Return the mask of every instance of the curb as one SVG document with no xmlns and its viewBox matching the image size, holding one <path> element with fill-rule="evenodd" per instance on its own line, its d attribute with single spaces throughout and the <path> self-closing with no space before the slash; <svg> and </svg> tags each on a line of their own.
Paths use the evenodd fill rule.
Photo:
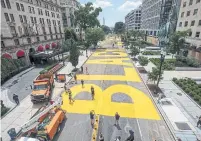
<svg viewBox="0 0 201 141">
<path fill-rule="evenodd" d="M 185 94 L 193 103 L 201 109 L 201 106 L 192 99 L 186 92 L 175 83 L 171 80 L 170 80 L 173 84 Z"/>
<path fill-rule="evenodd" d="M 128 56 L 129 58 L 133 65 L 133 66 L 138 73 L 138 74 L 140 77 L 145 86 L 148 91 L 150 96 L 151 96 L 151 99 L 154 104 L 154 105 L 161 115 L 161 116 L 163 119 L 163 120 L 166 124 L 174 140 L 177 141 L 177 138 L 171 128 L 168 124 L 168 121 L 165 120 L 167 120 L 165 116 L 167 116 L 163 114 L 157 105 L 157 103 L 154 99 L 154 98 L 151 93 L 151 92 L 142 78 L 137 68 L 131 59 L 129 55 Z M 126 53 L 128 54 L 127 51 Z"/>
</svg>

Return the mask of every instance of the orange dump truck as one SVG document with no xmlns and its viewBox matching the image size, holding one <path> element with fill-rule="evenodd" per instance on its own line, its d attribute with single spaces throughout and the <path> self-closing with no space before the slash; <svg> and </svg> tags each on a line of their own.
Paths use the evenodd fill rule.
<svg viewBox="0 0 201 141">
<path fill-rule="evenodd" d="M 51 97 L 51 95 L 54 85 L 54 78 L 52 73 L 44 73 L 46 74 L 41 74 L 36 78 L 37 79 L 33 81 L 33 90 L 31 96 L 31 101 L 34 103 L 46 101 L 49 101 Z"/>
<path fill-rule="evenodd" d="M 20 141 L 27 141 L 29 139 L 34 139 L 38 141 L 52 141 L 55 135 L 59 132 L 61 127 L 60 127 L 65 118 L 65 112 L 59 108 L 57 107 L 56 107 L 52 109 L 47 113 L 39 118 L 38 122 L 40 123 L 34 128 L 25 133 L 24 133 L 19 137 Z M 26 140 L 21 140 L 24 139 Z"/>
</svg>

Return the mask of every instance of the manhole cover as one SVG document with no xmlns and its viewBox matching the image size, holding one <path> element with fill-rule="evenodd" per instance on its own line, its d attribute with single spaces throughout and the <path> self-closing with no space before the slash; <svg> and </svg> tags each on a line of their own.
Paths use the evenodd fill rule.
<svg viewBox="0 0 201 141">
<path fill-rule="evenodd" d="M 192 130 L 188 124 L 184 122 L 175 122 L 175 123 L 178 128 L 178 129 L 183 130 Z"/>
<path fill-rule="evenodd" d="M 161 104 L 164 105 L 171 105 L 173 104 L 169 101 L 161 101 Z"/>
</svg>

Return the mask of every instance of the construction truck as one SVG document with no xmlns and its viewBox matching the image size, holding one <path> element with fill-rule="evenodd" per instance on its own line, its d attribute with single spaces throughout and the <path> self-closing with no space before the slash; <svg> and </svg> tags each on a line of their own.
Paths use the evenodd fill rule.
<svg viewBox="0 0 201 141">
<path fill-rule="evenodd" d="M 48 101 L 51 99 L 51 95 L 54 85 L 54 78 L 53 73 L 52 73 L 46 72 L 48 73 L 41 74 L 36 78 L 37 79 L 33 81 L 33 89 L 31 95 L 31 101 L 34 103 Z"/>
<path fill-rule="evenodd" d="M 60 110 L 61 100 L 61 98 L 58 99 L 58 100 L 51 105 L 46 107 L 42 112 L 38 114 L 22 126 L 20 131 L 15 139 L 17 141 L 52 141 L 55 135 L 60 131 L 62 122 L 64 121 L 65 117 L 65 110 L 64 112 L 61 108 Z"/>
</svg>

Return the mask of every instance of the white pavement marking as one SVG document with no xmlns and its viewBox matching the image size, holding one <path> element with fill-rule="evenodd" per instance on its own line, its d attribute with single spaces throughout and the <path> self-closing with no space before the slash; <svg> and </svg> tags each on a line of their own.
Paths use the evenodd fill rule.
<svg viewBox="0 0 201 141">
<path fill-rule="evenodd" d="M 139 119 L 136 119 L 139 130 L 141 140 L 143 141 L 143 138 L 140 126 L 138 120 Z"/>
</svg>

